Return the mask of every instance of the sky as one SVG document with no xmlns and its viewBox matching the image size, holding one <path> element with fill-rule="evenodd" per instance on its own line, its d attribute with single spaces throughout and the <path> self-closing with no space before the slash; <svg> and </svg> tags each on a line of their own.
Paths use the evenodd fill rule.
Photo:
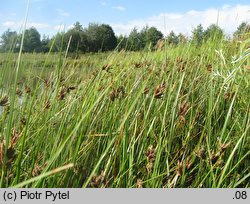
<svg viewBox="0 0 250 204">
<path fill-rule="evenodd" d="M 205 28 L 214 23 L 218 23 L 219 26 L 224 29 L 227 34 L 231 34 L 242 21 L 250 22 L 250 0 L 174 0 L 170 1 L 166 0 L 30 0 L 27 27 L 36 27 L 41 34 L 45 34 L 51 36 L 55 34 L 59 31 L 70 29 L 77 20 L 86 28 L 90 22 L 95 23 L 105 23 L 111 25 L 117 35 L 122 34 L 127 35 L 135 27 L 140 29 L 146 26 L 155 26 L 166 35 L 172 30 L 177 33 L 181 32 L 189 36 L 193 28 L 201 23 Z M 28 0 L 0 0 L 0 34 L 8 29 L 15 30 L 19 32 L 23 24 L 26 15 L 26 11 Z"/>
</svg>

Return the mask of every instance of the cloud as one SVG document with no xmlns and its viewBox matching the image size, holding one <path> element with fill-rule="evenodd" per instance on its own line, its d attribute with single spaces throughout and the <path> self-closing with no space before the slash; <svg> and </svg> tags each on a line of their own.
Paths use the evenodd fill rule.
<svg viewBox="0 0 250 204">
<path fill-rule="evenodd" d="M 27 25 L 27 27 L 34 27 L 38 29 L 45 29 L 50 28 L 50 25 L 48 24 L 42 23 L 32 22 L 28 22 Z"/>
<path fill-rule="evenodd" d="M 64 31 L 65 29 L 65 25 L 57 25 L 53 27 L 54 30 L 58 32 Z"/>
<path fill-rule="evenodd" d="M 45 0 L 31 0 L 31 3 L 36 3 L 44 1 Z"/>
<path fill-rule="evenodd" d="M 5 21 L 7 22 L 3 22 L 3 25 L 4 27 L 16 30 L 21 28 L 22 26 L 23 28 L 24 23 L 21 21 Z M 33 22 L 27 22 L 26 26 L 27 28 L 34 27 L 38 29 L 46 29 L 50 28 L 50 25 L 45 23 Z"/>
<path fill-rule="evenodd" d="M 58 14 L 58 15 L 66 17 L 69 17 L 70 15 L 71 14 L 67 12 L 62 9 L 56 9 L 56 11 Z"/>
<path fill-rule="evenodd" d="M 11 28 L 16 27 L 17 23 L 13 21 L 7 21 L 3 23 L 3 26 L 6 27 Z"/>
<path fill-rule="evenodd" d="M 103 6 L 107 6 L 107 2 L 103 1 L 100 1 L 100 4 Z"/>
<path fill-rule="evenodd" d="M 115 6 L 113 7 L 112 8 L 119 11 L 125 11 L 126 10 L 125 7 L 121 6 Z"/>
<path fill-rule="evenodd" d="M 214 8 L 210 8 L 202 11 L 192 10 L 182 13 L 162 13 L 158 15 L 149 17 L 148 18 L 135 20 L 125 23 L 109 23 L 114 29 L 117 34 L 129 34 L 132 28 L 136 27 L 140 29 L 147 25 L 156 27 L 160 30 L 166 35 L 172 30 L 177 33 L 181 32 L 185 34 L 190 35 L 193 28 L 197 26 L 198 24 L 202 24 L 206 29 L 209 25 L 218 23 L 219 26 L 224 29 L 227 34 L 230 34 L 235 31 L 237 27 L 241 22 L 245 21 L 249 22 L 250 18 L 250 5 L 237 5 L 235 6 L 225 5 L 218 9 Z"/>
</svg>

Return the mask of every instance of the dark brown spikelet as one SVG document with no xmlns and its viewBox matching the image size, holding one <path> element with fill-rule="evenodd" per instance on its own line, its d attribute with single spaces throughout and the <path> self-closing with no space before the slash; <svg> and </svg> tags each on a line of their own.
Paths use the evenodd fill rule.
<svg viewBox="0 0 250 204">
<path fill-rule="evenodd" d="M 16 153 L 15 146 L 17 142 L 21 135 L 22 134 L 18 132 L 14 129 L 13 128 L 11 136 L 11 140 L 6 152 L 7 161 L 6 163 L 8 167 L 10 166 L 13 161 L 14 161 L 16 157 Z M 6 144 L 6 141 L 4 141 L 0 143 L 0 167 L 3 163 L 3 161 Z"/>
<path fill-rule="evenodd" d="M 222 154 L 226 149 L 228 149 L 230 147 L 231 143 L 221 143 L 221 140 L 219 143 L 219 149 Z"/>
<path fill-rule="evenodd" d="M 60 87 L 59 90 L 58 94 L 58 98 L 59 100 L 63 100 L 65 97 L 67 93 L 67 89 L 64 87 Z"/>
<path fill-rule="evenodd" d="M 30 94 L 31 92 L 31 88 L 29 86 L 25 85 L 25 92 L 26 94 Z"/>
<path fill-rule="evenodd" d="M 216 164 L 219 160 L 220 158 L 220 154 L 221 156 L 220 152 L 216 153 L 213 151 L 212 152 L 210 156 L 210 159 L 212 163 L 212 164 Z"/>
<path fill-rule="evenodd" d="M 208 64 L 207 67 L 207 71 L 211 73 L 213 71 L 213 67 L 212 64 Z"/>
<path fill-rule="evenodd" d="M 77 89 L 77 87 L 75 86 L 71 86 L 67 87 L 67 93 L 71 93 L 70 92 Z"/>
<path fill-rule="evenodd" d="M 9 165 L 15 160 L 16 156 L 16 149 L 15 151 L 14 146 L 13 148 L 12 146 L 8 148 L 6 153 L 7 157 L 7 166 L 11 166 Z"/>
<path fill-rule="evenodd" d="M 118 94 L 117 95 L 117 90 L 116 89 L 112 89 L 112 91 L 110 93 L 110 100 L 113 101 L 117 98 Z"/>
<path fill-rule="evenodd" d="M 161 85 L 156 86 L 154 92 L 154 98 L 159 99 L 161 99 L 163 96 L 165 89 L 165 84 L 161 84 Z"/>
<path fill-rule="evenodd" d="M 95 175 L 92 177 L 91 182 L 91 187 L 95 188 L 99 188 L 104 184 L 105 180 L 105 175 L 103 171 L 102 171 L 100 175 L 99 176 Z"/>
<path fill-rule="evenodd" d="M 44 109 L 50 109 L 51 105 L 50 101 L 48 100 L 47 99 L 44 103 Z"/>
<path fill-rule="evenodd" d="M 186 120 L 184 116 L 182 115 L 181 114 L 180 119 L 181 124 L 186 124 Z"/>
<path fill-rule="evenodd" d="M 154 163 L 156 157 L 156 153 L 154 148 L 153 145 L 150 145 L 147 150 L 146 152 L 147 162 L 146 168 L 149 174 L 150 173 L 153 171 Z"/>
<path fill-rule="evenodd" d="M 137 182 L 137 188 L 143 188 L 143 181 L 140 179 L 138 179 Z"/>
<path fill-rule="evenodd" d="M 153 146 L 154 145 L 150 145 L 147 150 L 146 152 L 146 156 L 149 161 L 154 161 L 155 159 L 156 153 L 155 155 L 155 150 Z"/>
<path fill-rule="evenodd" d="M 39 165 L 36 164 L 32 172 L 32 176 L 34 177 L 40 175 L 41 171 L 41 167 L 40 169 Z"/>
<path fill-rule="evenodd" d="M 234 98 L 235 92 L 228 92 L 224 94 L 224 98 L 227 102 L 228 101 L 232 100 L 233 96 Z"/>
<path fill-rule="evenodd" d="M 108 72 L 109 72 L 112 66 L 109 64 L 107 64 L 103 66 L 102 69 L 103 70 L 107 71 Z"/>
<path fill-rule="evenodd" d="M 40 175 L 44 168 L 47 166 L 48 162 L 46 161 L 43 165 L 39 166 L 38 164 L 35 164 L 35 166 L 32 172 L 32 176 L 34 177 Z"/>
<path fill-rule="evenodd" d="M 45 88 L 48 89 L 49 88 L 51 83 L 50 79 L 46 78 L 47 79 L 44 79 Z"/>
<path fill-rule="evenodd" d="M 25 81 L 21 80 L 17 82 L 17 85 L 20 86 L 24 84 L 24 82 Z"/>
<path fill-rule="evenodd" d="M 125 87 L 123 86 L 119 86 L 116 92 L 117 92 L 118 97 L 121 98 L 125 98 L 127 94 L 126 95 Z"/>
<path fill-rule="evenodd" d="M 0 106 L 8 106 L 9 104 L 9 97 L 7 96 L 3 96 L 5 97 L 0 98 Z"/>
<path fill-rule="evenodd" d="M 21 97 L 22 95 L 22 91 L 18 88 L 16 88 L 16 92 L 17 96 Z"/>
<path fill-rule="evenodd" d="M 148 94 L 150 90 L 149 88 L 145 88 L 143 93 L 146 94 Z"/>
<path fill-rule="evenodd" d="M 11 138 L 11 142 L 10 146 L 13 147 L 14 147 L 20 137 L 22 133 L 17 131 L 18 130 L 13 129 L 12 131 Z"/>
<path fill-rule="evenodd" d="M 21 125 L 24 126 L 26 125 L 26 121 L 27 122 L 25 117 L 22 117 L 20 120 Z"/>
<path fill-rule="evenodd" d="M 206 159 L 206 155 L 205 152 L 206 154 L 204 147 L 202 146 L 197 152 L 197 156 L 201 159 L 203 160 Z"/>
<path fill-rule="evenodd" d="M 136 68 L 140 68 L 144 65 L 141 63 L 134 63 L 134 67 Z"/>
<path fill-rule="evenodd" d="M 182 63 L 183 62 L 183 58 L 179 56 L 176 58 L 176 62 L 178 63 Z"/>
<path fill-rule="evenodd" d="M 154 162 L 153 161 L 149 161 L 146 166 L 147 171 L 148 173 L 152 173 L 154 166 Z"/>
<path fill-rule="evenodd" d="M 182 176 L 184 168 L 184 165 L 182 161 L 181 163 L 178 159 L 177 168 L 177 172 L 178 176 Z"/>
<path fill-rule="evenodd" d="M 176 58 L 176 62 L 178 69 L 178 71 L 184 71 L 186 67 L 187 63 L 187 62 L 182 59 L 184 58 L 181 58 L 180 56 Z"/>
<path fill-rule="evenodd" d="M 191 156 L 189 156 L 186 161 L 186 169 L 189 170 L 192 166 L 193 162 L 192 164 L 192 160 Z"/>
<path fill-rule="evenodd" d="M 7 114 L 9 114 L 10 110 L 10 105 L 8 104 L 9 105 L 5 106 L 4 112 Z"/>
<path fill-rule="evenodd" d="M 178 70 L 180 71 L 184 71 L 186 67 L 186 62 L 182 62 L 184 63 L 180 63 L 178 66 Z"/>
<path fill-rule="evenodd" d="M 65 77 L 62 76 L 60 79 L 60 83 L 62 84 L 66 81 Z"/>
<path fill-rule="evenodd" d="M 180 107 L 179 110 L 179 116 L 181 116 L 185 117 L 185 116 L 187 113 L 189 108 L 189 104 L 187 102 L 183 102 Z"/>
<path fill-rule="evenodd" d="M 104 90 L 106 88 L 104 87 L 106 86 L 103 85 L 99 86 L 98 90 L 99 92 Z"/>
</svg>

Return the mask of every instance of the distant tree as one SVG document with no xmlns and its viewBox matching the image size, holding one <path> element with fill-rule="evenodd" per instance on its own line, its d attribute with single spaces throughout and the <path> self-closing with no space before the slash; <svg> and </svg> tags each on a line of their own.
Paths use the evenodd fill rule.
<svg viewBox="0 0 250 204">
<path fill-rule="evenodd" d="M 128 38 L 126 36 L 120 35 L 117 37 L 117 46 L 119 47 L 117 47 L 119 51 L 122 50 L 127 50 L 128 42 Z"/>
<path fill-rule="evenodd" d="M 188 42 L 188 39 L 184 34 L 180 33 L 177 37 L 178 37 L 178 41 L 180 44 L 184 44 Z"/>
<path fill-rule="evenodd" d="M 150 46 L 151 48 L 156 46 L 158 41 L 162 39 L 163 39 L 163 35 L 161 31 L 157 30 L 155 27 L 151 27 L 147 29 L 146 32 L 145 37 L 146 45 Z"/>
<path fill-rule="evenodd" d="M 92 24 L 94 23 L 90 24 L 89 25 L 87 29 L 85 29 L 86 37 L 88 41 L 88 48 L 90 52 L 105 51 L 109 51 L 115 49 L 117 45 L 117 40 L 114 32 L 111 26 L 110 26 L 106 24 Z"/>
<path fill-rule="evenodd" d="M 51 38 L 49 46 L 52 47 L 52 52 L 56 52 L 65 51 L 67 44 L 66 46 L 65 39 L 65 33 L 63 32 L 59 32 L 61 33 L 58 33 Z"/>
<path fill-rule="evenodd" d="M 200 24 L 192 31 L 192 43 L 196 45 L 197 46 L 203 45 L 201 44 L 203 43 L 204 31 L 203 26 Z"/>
<path fill-rule="evenodd" d="M 1 51 L 6 52 L 13 50 L 11 51 L 17 51 L 19 48 L 19 43 L 20 45 L 18 38 L 19 40 L 18 35 L 16 31 L 11 31 L 9 28 L 8 30 L 4 32 L 1 36 L 0 41 L 0 47 Z"/>
<path fill-rule="evenodd" d="M 82 25 L 78 22 L 77 21 L 74 25 L 74 27 L 66 32 L 64 40 L 66 45 L 68 44 L 70 39 L 71 39 L 70 43 L 69 52 L 81 51 L 85 52 L 87 49 L 87 37 L 83 29 Z"/>
<path fill-rule="evenodd" d="M 50 40 L 48 36 L 44 35 L 41 42 L 41 52 L 45 53 L 48 52 L 49 52 L 50 48 Z"/>
<path fill-rule="evenodd" d="M 175 31 L 171 31 L 167 37 L 166 38 L 166 43 L 170 45 L 177 45 L 179 42 L 178 36 L 173 32 Z"/>
<path fill-rule="evenodd" d="M 26 52 L 39 52 L 41 49 L 41 41 L 39 32 L 35 29 L 37 28 L 32 27 L 32 28 L 26 30 L 25 33 L 23 48 L 23 51 Z"/>
<path fill-rule="evenodd" d="M 137 28 L 133 28 L 128 37 L 128 49 L 132 51 L 138 51 L 142 49 L 144 49 L 145 45 L 145 31 L 144 33 L 145 28 L 140 32 L 138 32 Z"/>
<path fill-rule="evenodd" d="M 240 24 L 237 29 L 234 33 L 234 39 L 239 40 L 244 40 L 250 38 L 250 24 L 249 24 L 245 22 L 244 22 Z"/>
<path fill-rule="evenodd" d="M 209 26 L 204 32 L 204 37 L 203 37 L 205 41 L 209 40 L 218 41 L 222 41 L 220 40 L 224 39 L 225 35 L 223 30 L 217 25 L 215 24 L 213 24 Z"/>
<path fill-rule="evenodd" d="M 83 31 L 83 28 L 79 21 L 78 21 L 74 24 L 73 29 L 80 32 Z"/>
</svg>

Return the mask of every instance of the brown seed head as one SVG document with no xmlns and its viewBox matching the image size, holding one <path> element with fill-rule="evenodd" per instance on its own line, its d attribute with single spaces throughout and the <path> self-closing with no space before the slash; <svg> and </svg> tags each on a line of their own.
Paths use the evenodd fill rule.
<svg viewBox="0 0 250 204">
<path fill-rule="evenodd" d="M 26 94 L 30 94 L 31 92 L 31 88 L 26 85 L 25 86 L 25 92 Z"/>
<path fill-rule="evenodd" d="M 113 101 L 118 97 L 118 94 L 116 89 L 112 89 L 112 91 L 110 93 L 110 100 Z"/>
<path fill-rule="evenodd" d="M 212 64 L 208 64 L 207 66 L 207 70 L 208 72 L 212 72 L 213 71 L 213 67 Z"/>
<path fill-rule="evenodd" d="M 187 114 L 189 107 L 189 103 L 185 102 L 183 102 L 180 107 L 179 110 L 179 115 L 181 116 L 185 116 Z"/>
<path fill-rule="evenodd" d="M 5 97 L 0 98 L 0 106 L 8 106 L 9 104 L 9 97 L 7 96 L 3 96 Z"/>
<path fill-rule="evenodd" d="M 165 88 L 165 84 L 161 84 L 161 85 L 156 86 L 154 92 L 154 98 L 159 99 L 161 99 L 162 98 L 166 87 Z"/>
<path fill-rule="evenodd" d="M 153 162 L 154 161 L 156 156 L 154 147 L 152 146 L 154 145 L 150 145 L 147 150 L 146 152 L 146 156 L 148 160 L 149 161 Z"/>
<path fill-rule="evenodd" d="M 51 80 L 47 78 L 45 80 L 44 78 L 44 83 L 47 90 L 50 86 L 51 82 Z"/>
<path fill-rule="evenodd" d="M 189 156 L 186 161 L 186 169 L 189 170 L 192 166 L 193 162 L 192 164 L 192 160 L 191 156 Z"/>
<path fill-rule="evenodd" d="M 249 71 L 250 71 L 250 66 L 245 66 L 245 69 Z"/>
<path fill-rule="evenodd" d="M 71 86 L 67 87 L 67 93 L 71 93 L 70 92 L 77 89 L 77 87 L 75 86 Z"/>
<path fill-rule="evenodd" d="M 219 149 L 221 153 L 223 152 L 230 147 L 231 143 L 221 143 L 221 140 L 219 143 Z"/>
<path fill-rule="evenodd" d="M 109 64 L 107 64 L 103 66 L 102 69 L 103 70 L 107 71 L 108 73 L 110 71 L 111 67 L 111 65 Z"/>
<path fill-rule="evenodd" d="M 94 188 L 100 188 L 103 183 L 104 185 L 105 179 L 105 175 L 103 171 L 102 171 L 100 175 L 99 176 L 95 175 L 92 177 L 91 182 L 91 186 Z"/>
<path fill-rule="evenodd" d="M 136 68 L 140 68 L 144 65 L 141 63 L 135 63 L 134 66 Z"/>
<path fill-rule="evenodd" d="M 58 97 L 59 100 L 63 100 L 65 98 L 67 91 L 67 89 L 63 86 L 59 88 Z"/>
<path fill-rule="evenodd" d="M 146 94 L 148 94 L 150 90 L 149 88 L 145 88 L 143 93 Z"/>
<path fill-rule="evenodd" d="M 18 140 L 20 138 L 22 133 L 17 131 L 18 130 L 13 129 L 12 131 L 11 138 L 11 142 L 9 147 L 14 147 Z"/>
<path fill-rule="evenodd" d="M 146 168 L 148 172 L 148 173 L 152 173 L 154 165 L 154 162 L 149 161 L 151 162 L 147 163 Z"/>
<path fill-rule="evenodd" d="M 22 95 L 22 91 L 18 88 L 16 88 L 16 92 L 17 96 L 21 97 Z"/>
<path fill-rule="evenodd" d="M 49 100 L 46 100 L 44 103 L 44 107 L 45 109 L 49 109 L 51 106 L 51 104 Z"/>
<path fill-rule="evenodd" d="M 26 122 L 26 118 L 22 117 L 20 120 L 22 126 L 25 126 L 27 121 Z"/>
<path fill-rule="evenodd" d="M 143 181 L 140 179 L 138 179 L 137 182 L 137 188 L 143 188 Z"/>
<path fill-rule="evenodd" d="M 199 158 L 204 160 L 206 157 L 205 150 L 203 146 L 198 150 L 197 155 Z"/>
<path fill-rule="evenodd" d="M 182 161 L 181 163 L 178 159 L 177 168 L 177 172 L 178 176 L 182 176 L 184 168 L 184 165 Z"/>
<path fill-rule="evenodd" d="M 212 163 L 212 164 L 216 164 L 217 162 L 218 161 L 219 161 L 221 153 L 220 155 L 220 152 L 216 153 L 213 151 L 212 152 L 210 156 L 210 159 Z"/>
<path fill-rule="evenodd" d="M 40 169 L 39 165 L 36 164 L 32 172 L 32 176 L 35 177 L 39 175 L 40 175 L 41 171 L 41 167 Z"/>
</svg>

